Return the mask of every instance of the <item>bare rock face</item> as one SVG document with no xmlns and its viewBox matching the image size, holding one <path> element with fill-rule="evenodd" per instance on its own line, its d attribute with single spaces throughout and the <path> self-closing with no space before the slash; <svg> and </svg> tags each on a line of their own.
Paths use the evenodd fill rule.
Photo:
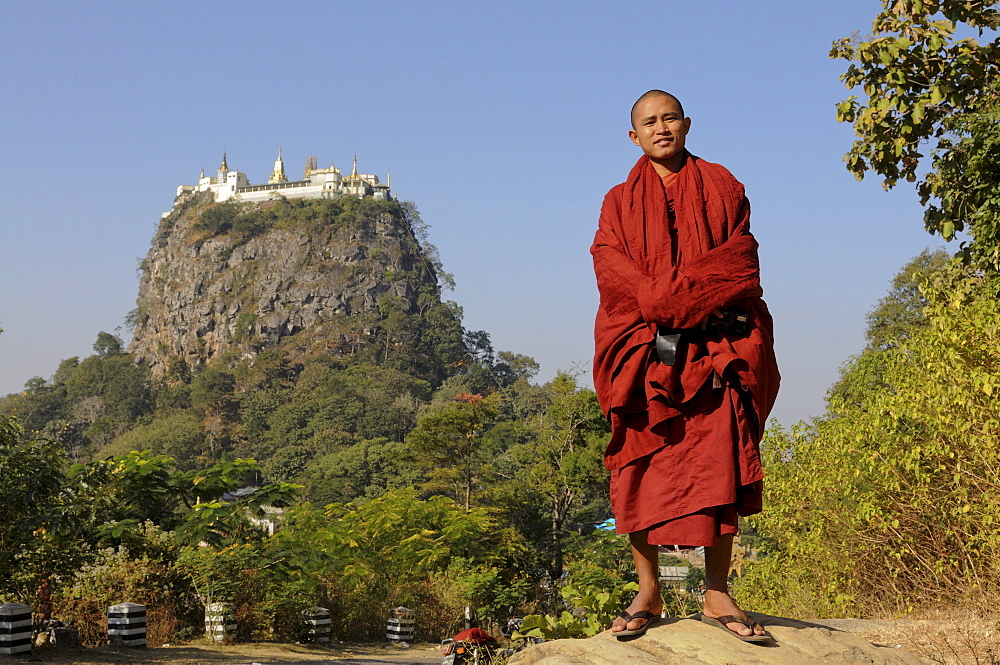
<svg viewBox="0 0 1000 665">
<path fill-rule="evenodd" d="M 770 645 L 743 642 L 717 628 L 693 619 L 663 619 L 653 626 L 641 637 L 620 641 L 608 630 L 589 639 L 559 640 L 536 645 L 514 655 L 509 661 L 510 665 L 619 665 L 623 664 L 692 665 L 804 665 L 815 663 L 834 665 L 919 665 L 927 661 L 900 649 L 875 645 L 852 634 L 817 624 L 753 613 L 753 617 L 774 636 L 776 642 Z"/>
<path fill-rule="evenodd" d="M 240 207 L 241 214 L 270 214 L 268 226 L 249 233 L 236 230 L 212 231 L 199 226 L 200 215 L 212 204 L 193 205 L 173 212 L 161 222 L 147 257 L 142 262 L 135 331 L 128 351 L 151 367 L 154 377 L 162 376 L 172 359 L 181 358 L 191 367 L 225 354 L 250 358 L 264 348 L 308 328 L 328 325 L 329 330 L 362 329 L 365 314 L 374 316 L 381 296 L 394 296 L 395 304 L 411 312 L 422 287 L 436 290 L 437 276 L 424 255 L 402 207 L 394 202 L 347 202 L 348 215 L 334 202 L 317 201 L 295 209 L 275 202 Z M 296 219 L 285 221 L 279 216 L 286 208 L 293 211 Z"/>
</svg>

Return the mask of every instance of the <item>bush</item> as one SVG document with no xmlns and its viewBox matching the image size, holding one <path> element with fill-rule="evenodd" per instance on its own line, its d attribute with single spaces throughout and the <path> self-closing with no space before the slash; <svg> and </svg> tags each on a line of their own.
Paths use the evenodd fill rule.
<svg viewBox="0 0 1000 665">
<path fill-rule="evenodd" d="M 171 556 L 170 535 L 147 522 L 139 531 L 146 544 L 144 554 L 135 557 L 126 546 L 102 550 L 93 563 L 85 565 L 53 593 L 53 616 L 64 621 L 72 621 L 79 631 L 84 646 L 97 646 L 107 643 L 107 609 L 112 605 L 128 602 L 145 605 L 147 612 L 147 639 L 150 644 L 160 644 L 171 641 L 177 631 L 187 624 L 201 620 L 187 609 L 192 605 L 193 598 L 188 584 L 173 566 Z"/>
<path fill-rule="evenodd" d="M 188 547 L 183 549 L 176 566 L 192 583 L 202 606 L 216 602 L 233 604 L 237 622 L 234 638 L 238 640 L 269 639 L 298 640 L 301 636 L 303 610 L 316 604 L 322 593 L 318 581 L 308 575 L 301 575 L 295 564 L 296 553 L 274 547 L 274 542 L 270 540 L 261 543 L 234 544 L 226 547 Z"/>
<path fill-rule="evenodd" d="M 822 616 L 866 613 L 872 606 L 899 613 L 930 604 L 960 601 L 1000 589 L 1000 457 L 996 394 L 1000 391 L 1000 298 L 1000 276 L 978 274 L 957 263 L 935 273 L 924 284 L 926 326 L 909 330 L 909 337 L 885 348 L 869 348 L 846 368 L 839 392 L 832 395 L 827 415 L 809 427 L 802 426 L 787 432 L 774 428 L 764 440 L 763 451 L 769 473 L 765 501 L 770 509 L 750 519 L 762 535 L 760 560 L 748 567 L 741 589 L 760 611 Z"/>
<path fill-rule="evenodd" d="M 593 588 L 578 589 L 570 586 L 563 587 L 561 594 L 567 606 L 558 616 L 550 615 L 531 615 L 524 617 L 519 633 L 526 636 L 542 637 L 547 640 L 564 638 L 589 637 L 609 628 L 624 604 L 624 595 L 638 590 L 638 583 L 628 583 L 615 592 L 605 591 Z"/>
</svg>

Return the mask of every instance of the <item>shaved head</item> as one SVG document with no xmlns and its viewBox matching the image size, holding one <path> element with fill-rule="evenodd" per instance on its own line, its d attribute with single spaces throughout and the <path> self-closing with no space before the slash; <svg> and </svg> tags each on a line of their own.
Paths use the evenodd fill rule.
<svg viewBox="0 0 1000 665">
<path fill-rule="evenodd" d="M 662 90 L 654 89 L 646 92 L 638 98 L 631 108 L 631 122 L 633 129 L 636 128 L 636 119 L 635 115 L 637 107 L 645 100 L 652 97 L 661 96 L 667 97 L 673 100 L 677 105 L 683 118 L 684 113 L 682 104 L 678 98 L 672 94 Z"/>
</svg>

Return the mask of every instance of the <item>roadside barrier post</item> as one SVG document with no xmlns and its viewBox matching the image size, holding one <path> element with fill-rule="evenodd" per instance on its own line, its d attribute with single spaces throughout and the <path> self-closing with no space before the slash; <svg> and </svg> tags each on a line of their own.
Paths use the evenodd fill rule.
<svg viewBox="0 0 1000 665">
<path fill-rule="evenodd" d="M 10 655 L 24 653 L 32 653 L 32 607 L 14 603 L 0 604 L 0 654 Z"/>
<path fill-rule="evenodd" d="M 328 609 L 320 607 L 313 607 L 303 611 L 306 628 L 306 641 L 312 643 L 330 643 L 330 634 L 331 614 Z"/>
<path fill-rule="evenodd" d="M 408 642 L 413 640 L 415 619 L 415 612 L 407 608 L 401 606 L 390 610 L 390 616 L 387 623 L 386 636 L 388 640 L 399 642 Z"/>
<path fill-rule="evenodd" d="M 146 623 L 146 609 L 144 605 L 125 602 L 108 607 L 107 614 L 109 644 L 119 643 L 127 647 L 145 647 L 147 630 Z"/>
<path fill-rule="evenodd" d="M 205 605 L 205 626 L 206 636 L 210 639 L 218 643 L 225 641 L 226 637 L 234 632 L 236 628 L 235 617 L 232 606 L 228 603 L 216 602 Z"/>
</svg>

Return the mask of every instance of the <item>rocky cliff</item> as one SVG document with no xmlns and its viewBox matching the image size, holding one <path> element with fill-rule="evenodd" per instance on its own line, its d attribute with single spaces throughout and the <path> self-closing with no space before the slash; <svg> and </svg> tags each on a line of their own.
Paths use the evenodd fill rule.
<svg viewBox="0 0 1000 665">
<path fill-rule="evenodd" d="M 366 333 L 388 301 L 398 310 L 413 311 L 421 294 L 438 294 L 436 271 L 414 235 L 415 212 L 404 203 L 366 199 L 276 201 L 257 204 L 214 203 L 202 196 L 182 203 L 161 221 L 147 256 L 142 262 L 133 340 L 128 350 L 160 376 L 179 358 L 191 367 L 216 358 L 243 359 L 302 331 L 308 331 L 311 344 L 322 343 L 326 352 L 354 343 Z"/>
</svg>

